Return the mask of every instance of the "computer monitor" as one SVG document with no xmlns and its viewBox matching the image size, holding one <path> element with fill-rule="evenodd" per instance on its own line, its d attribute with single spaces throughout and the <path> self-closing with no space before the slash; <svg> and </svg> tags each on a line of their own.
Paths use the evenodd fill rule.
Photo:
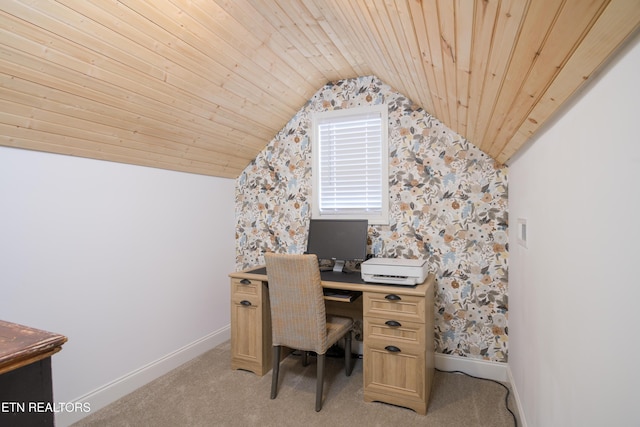
<svg viewBox="0 0 640 427">
<path fill-rule="evenodd" d="M 335 219 L 327 220 L 311 219 L 310 221 L 307 245 L 307 253 L 316 254 L 319 259 L 327 259 L 335 260 L 333 271 L 342 272 L 346 261 L 352 261 L 357 260 L 362 261 L 366 259 L 366 250 L 368 231 L 368 220 L 341 220 Z"/>
</svg>

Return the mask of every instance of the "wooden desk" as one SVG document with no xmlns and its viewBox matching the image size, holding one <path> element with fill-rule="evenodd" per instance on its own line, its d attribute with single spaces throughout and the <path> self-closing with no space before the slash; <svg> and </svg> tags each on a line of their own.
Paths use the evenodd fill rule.
<svg viewBox="0 0 640 427">
<path fill-rule="evenodd" d="M 51 356 L 61 350 L 62 345 L 68 340 L 65 336 L 9 322 L 0 321 L 0 402 L 4 405 L 0 411 L 0 425 L 29 426 L 54 426 L 54 412 L 47 409 L 45 405 L 53 403 L 53 396 L 51 372 Z"/>
<path fill-rule="evenodd" d="M 327 302 L 327 311 L 338 314 L 347 314 L 363 320 L 363 359 L 364 401 L 379 401 L 410 408 L 421 414 L 426 414 L 434 373 L 434 302 L 435 276 L 431 273 L 422 284 L 412 287 L 379 285 L 362 282 L 358 272 L 348 276 L 342 273 L 322 272 L 322 284 L 323 288 L 357 291 L 362 292 L 362 297 L 353 303 Z M 270 370 L 272 363 L 271 324 L 268 285 L 265 269 L 261 267 L 230 274 L 231 282 L 231 323 L 232 369 L 245 369 L 262 376 Z"/>
</svg>

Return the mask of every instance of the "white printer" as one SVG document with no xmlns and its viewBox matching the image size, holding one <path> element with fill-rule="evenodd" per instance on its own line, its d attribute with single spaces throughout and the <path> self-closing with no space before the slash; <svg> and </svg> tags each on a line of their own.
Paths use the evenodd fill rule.
<svg viewBox="0 0 640 427">
<path fill-rule="evenodd" d="M 361 264 L 361 273 L 362 279 L 366 282 L 411 286 L 419 284 L 423 282 L 428 275 L 427 261 L 419 259 L 381 258 L 371 258 Z"/>
</svg>

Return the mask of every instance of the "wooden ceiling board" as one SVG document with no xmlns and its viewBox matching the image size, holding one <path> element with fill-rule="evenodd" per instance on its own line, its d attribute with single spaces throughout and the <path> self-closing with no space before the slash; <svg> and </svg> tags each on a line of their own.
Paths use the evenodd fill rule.
<svg viewBox="0 0 640 427">
<path fill-rule="evenodd" d="M 371 75 L 371 69 L 366 66 L 361 54 L 360 43 L 347 36 L 345 29 L 336 30 L 333 25 L 337 20 L 333 8 L 327 6 L 325 1 L 304 1 L 305 6 L 314 19 L 316 20 L 325 33 L 327 37 L 326 43 L 333 43 L 338 51 L 342 54 L 352 69 L 353 69 L 353 76 L 366 75 Z"/>
<path fill-rule="evenodd" d="M 507 76 L 508 67 L 511 62 L 521 26 L 527 10 L 528 2 L 515 0 L 516 1 L 502 1 L 499 6 L 493 30 L 492 41 L 492 47 L 488 54 L 488 60 L 485 75 L 481 77 L 474 77 L 483 79 L 483 86 L 478 114 L 474 117 L 469 117 L 469 121 L 475 127 L 473 143 L 485 151 L 488 141 L 484 138 L 488 131 L 488 127 L 495 110 L 503 84 Z"/>
<path fill-rule="evenodd" d="M 494 28 L 495 28 L 499 10 L 499 2 L 483 2 L 481 3 L 476 3 L 472 30 L 466 30 L 472 35 L 471 50 L 470 77 L 467 112 L 466 133 L 462 135 L 472 141 L 476 141 L 477 147 L 480 139 L 476 131 L 476 126 L 477 118 L 484 104 L 485 98 L 483 95 L 485 81 L 484 77 L 487 73 L 490 56 L 493 46 Z"/>
<path fill-rule="evenodd" d="M 607 61 L 640 26 L 640 2 L 634 0 L 112 0 L 99 2 L 7 0 L 0 7 L 0 145 L 23 148 L 230 178 L 236 178 L 316 91 L 329 82 L 358 76 L 375 75 L 501 163 L 508 162 Z"/>
<path fill-rule="evenodd" d="M 468 113 L 471 73 L 471 69 L 473 38 L 473 32 L 468 29 L 473 28 L 474 18 L 474 4 L 465 0 L 456 0 L 455 7 L 456 20 L 457 22 L 455 29 L 456 49 L 456 101 L 457 119 L 458 127 L 457 132 L 462 135 L 466 135 L 468 127 Z"/>
<path fill-rule="evenodd" d="M 584 0 L 566 0 L 558 10 L 552 21 L 544 18 L 540 13 L 528 14 L 523 27 L 522 36 L 515 46 L 516 55 L 511 63 L 499 98 L 484 138 L 485 144 L 482 148 L 495 159 L 510 137 L 526 118 L 535 104 L 539 99 L 597 19 L 608 2 L 604 0 L 588 2 L 588 7 L 580 9 L 576 6 L 584 4 Z M 538 38 L 534 35 L 539 32 L 544 37 Z M 537 19 L 528 19 L 533 16 Z"/>
<path fill-rule="evenodd" d="M 429 86 L 429 90 L 433 95 L 434 99 L 434 111 L 429 111 L 430 114 L 435 115 L 441 120 L 446 123 L 450 123 L 449 112 L 449 101 L 447 97 L 447 91 L 444 61 L 444 55 L 442 51 L 443 45 L 441 42 L 440 25 L 436 0 L 428 0 L 422 2 L 422 18 L 425 22 L 427 44 L 423 49 L 423 53 L 433 71 L 434 79 L 434 85 Z M 419 103 L 420 97 L 417 101 Z"/>
<path fill-rule="evenodd" d="M 554 113 L 562 109 L 564 103 L 572 97 L 607 61 L 611 56 L 612 52 L 616 52 L 632 34 L 640 30 L 640 4 L 633 0 L 612 1 L 606 8 L 568 60 L 527 117 L 496 158 L 500 162 L 505 163 L 519 151 L 536 133 L 547 121 L 553 119 Z M 612 31 L 612 28 L 622 29 L 619 31 Z"/>
</svg>

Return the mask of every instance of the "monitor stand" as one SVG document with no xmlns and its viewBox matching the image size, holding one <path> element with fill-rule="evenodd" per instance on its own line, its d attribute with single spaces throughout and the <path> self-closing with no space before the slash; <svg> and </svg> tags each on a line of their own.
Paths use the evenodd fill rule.
<svg viewBox="0 0 640 427">
<path fill-rule="evenodd" d="M 343 272 L 344 264 L 345 266 L 345 261 L 343 260 L 335 260 L 333 270 L 335 272 Z"/>
</svg>

